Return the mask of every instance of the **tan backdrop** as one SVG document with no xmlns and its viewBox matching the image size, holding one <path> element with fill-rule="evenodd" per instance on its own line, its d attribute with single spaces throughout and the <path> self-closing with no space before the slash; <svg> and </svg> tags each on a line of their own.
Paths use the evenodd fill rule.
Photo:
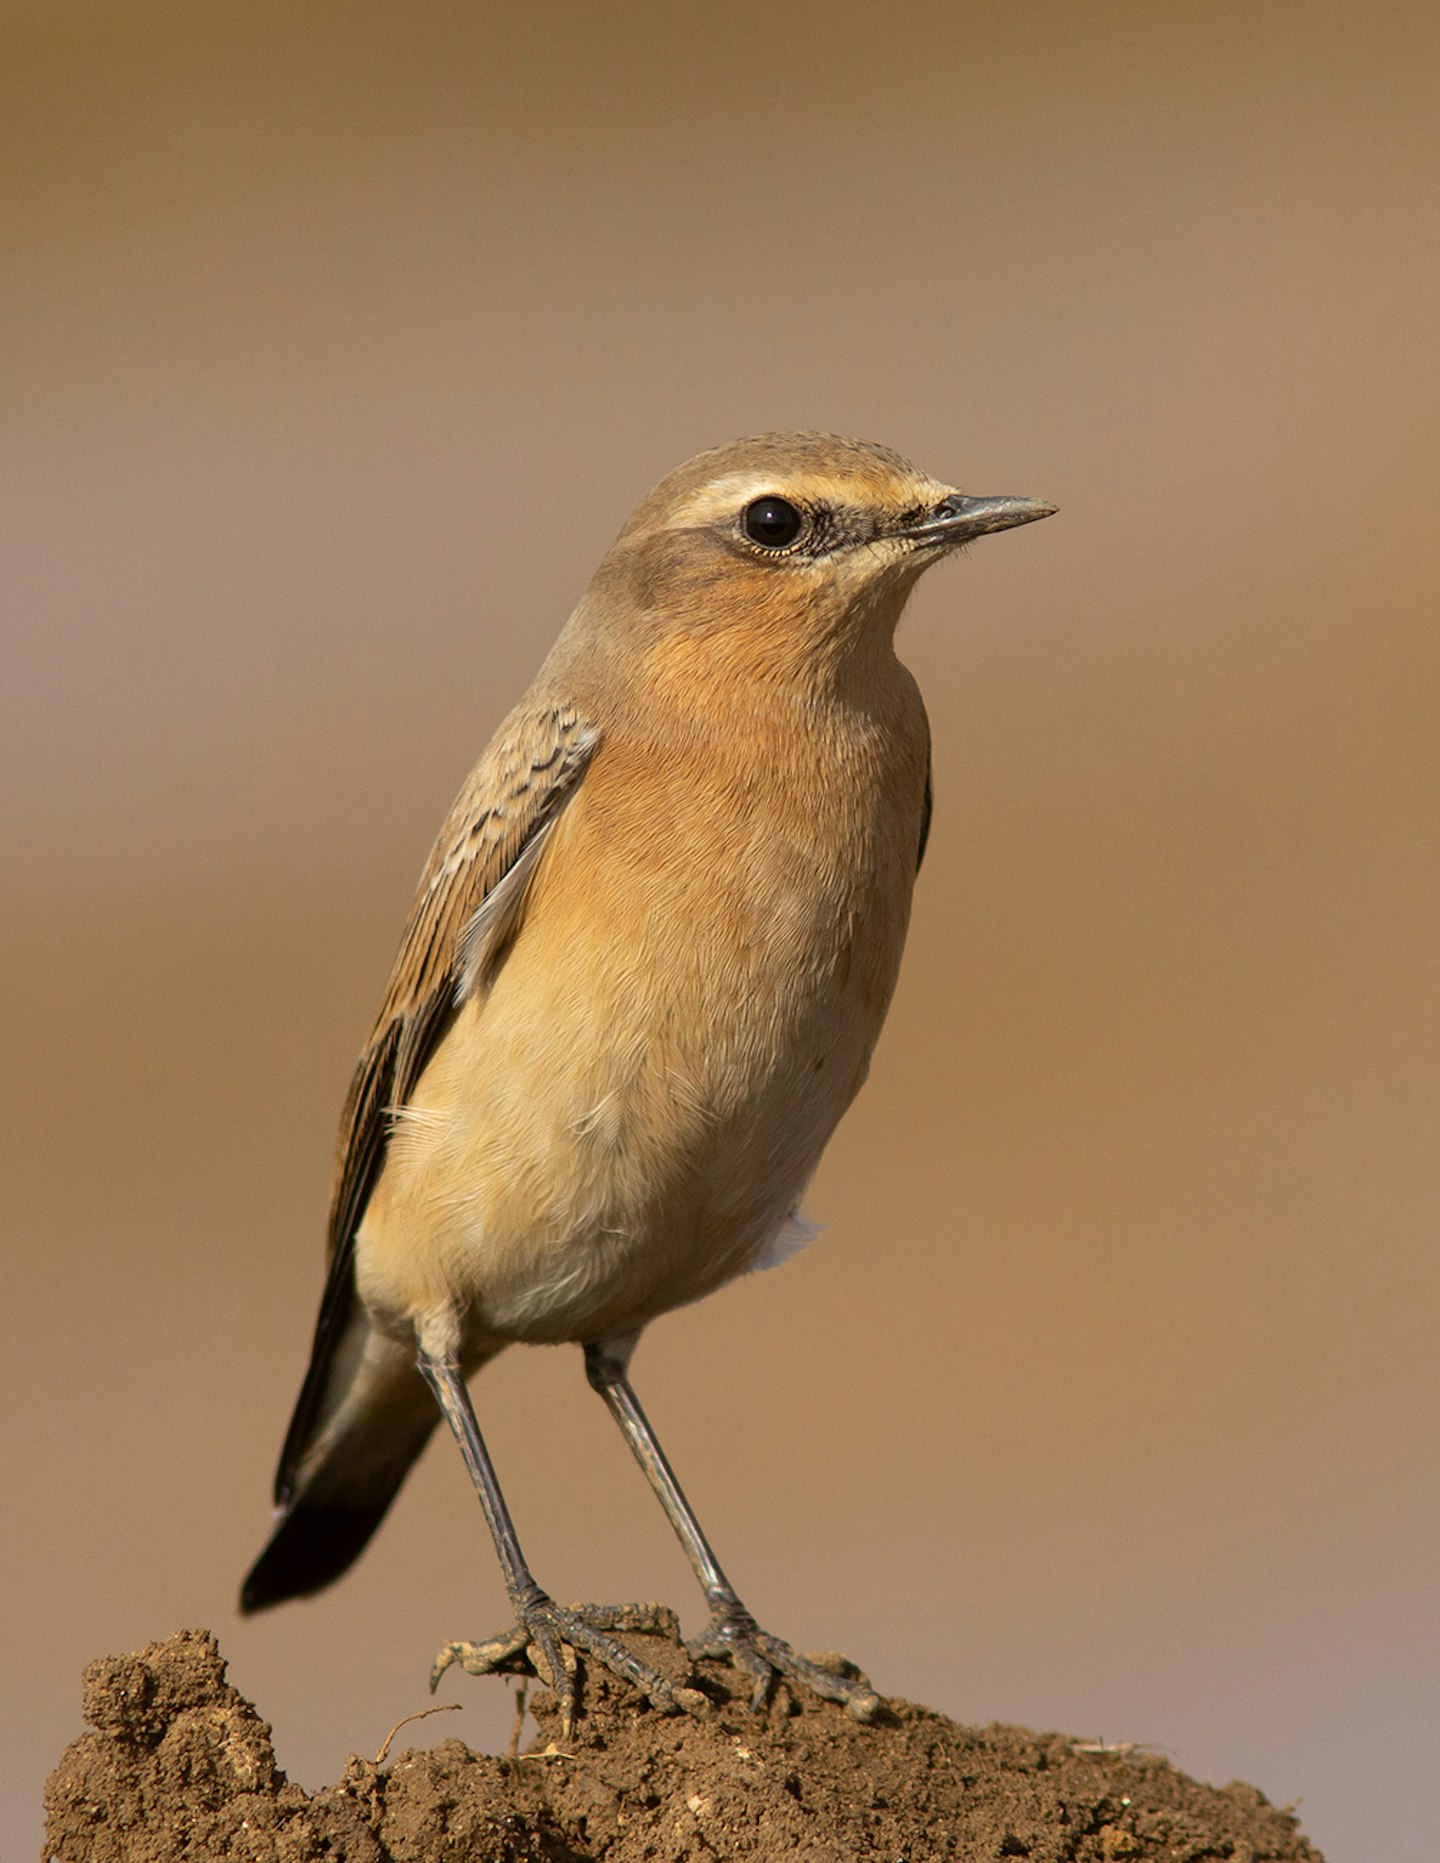
<svg viewBox="0 0 1440 1863">
<path fill-rule="evenodd" d="M 308 1344 L 335 1114 L 429 839 L 452 792 L 640 493 L 692 450 L 748 430 L 811 425 L 883 439 L 968 489 L 1047 495 L 1060 518 L 984 545 L 924 585 L 902 638 L 933 712 L 938 813 L 907 968 L 874 1076 L 813 1189 L 828 1235 L 797 1263 L 656 1326 L 636 1373 L 715 1539 L 760 1615 L 804 1646 L 850 1649 L 883 1685 L 954 1713 L 1154 1743 L 1202 1777 L 1247 1776 L 1301 1812 L 1331 1858 L 1428 1859 L 1436 1736 L 1436 799 L 1440 15 L 1431 4 L 560 6 L 174 6 L 9 5 L 0 68 L 5 305 L 3 857 L 6 1616 L 3 1848 L 32 1846 L 41 1774 L 77 1726 L 80 1664 L 193 1623 L 213 1625 L 296 1776 L 315 1784 L 425 1701 L 425 1666 L 442 1638 L 498 1629 L 504 1597 L 455 1458 L 432 1451 L 361 1569 L 326 1598 L 241 1625 L 234 1590 L 267 1525 L 267 1482 Z M 696 1618 L 688 1573 L 569 1352 L 502 1361 L 477 1393 L 536 1566 L 561 1596 L 667 1596 Z M 503 1739 L 510 1710 L 501 1684 L 448 1685 L 467 1705 L 414 1734 Z"/>
</svg>

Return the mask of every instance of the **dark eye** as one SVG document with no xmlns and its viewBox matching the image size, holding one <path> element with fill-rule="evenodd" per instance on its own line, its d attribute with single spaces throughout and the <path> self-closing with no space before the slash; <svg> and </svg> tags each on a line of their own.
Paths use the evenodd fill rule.
<svg viewBox="0 0 1440 1863">
<path fill-rule="evenodd" d="M 785 499 L 773 495 L 759 498 L 748 505 L 742 513 L 742 527 L 747 538 L 766 548 L 783 549 L 799 538 L 805 522 L 799 510 Z"/>
</svg>

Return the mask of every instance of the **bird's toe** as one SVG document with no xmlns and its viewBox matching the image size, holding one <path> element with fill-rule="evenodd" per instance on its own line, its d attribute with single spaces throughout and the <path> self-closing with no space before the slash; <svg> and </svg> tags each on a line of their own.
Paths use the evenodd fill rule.
<svg viewBox="0 0 1440 1863">
<path fill-rule="evenodd" d="M 728 1662 L 751 1682 L 751 1709 L 764 1713 L 779 1682 L 843 1705 L 855 1720 L 870 1722 L 880 1714 L 884 1703 L 862 1671 L 847 1658 L 830 1652 L 818 1657 L 804 1656 L 783 1640 L 760 1628 L 744 1607 L 737 1604 L 718 1607 L 702 1635 L 686 1645 L 693 1658 L 708 1658 Z"/>
<path fill-rule="evenodd" d="M 709 1713 L 711 1704 L 700 1691 L 671 1681 L 619 1640 L 622 1634 L 651 1635 L 676 1643 L 679 1639 L 678 1619 L 668 1607 L 654 1604 L 560 1606 L 544 1593 L 525 1599 L 513 1629 L 483 1642 L 448 1642 L 438 1655 L 430 1677 L 432 1690 L 447 1669 L 456 1665 L 470 1674 L 533 1674 L 553 1689 L 561 1708 L 562 1733 L 568 1738 L 579 1710 L 579 1659 L 595 1663 L 637 1689 L 660 1713 Z"/>
</svg>

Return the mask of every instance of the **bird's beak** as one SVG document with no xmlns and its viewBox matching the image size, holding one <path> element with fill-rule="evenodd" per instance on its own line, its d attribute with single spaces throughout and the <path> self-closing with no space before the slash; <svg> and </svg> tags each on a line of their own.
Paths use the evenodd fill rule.
<svg viewBox="0 0 1440 1863">
<path fill-rule="evenodd" d="M 1028 523 L 1054 514 L 1058 507 L 1039 500 L 1010 496 L 970 496 L 953 492 L 944 498 L 920 522 L 907 528 L 905 535 L 916 541 L 949 545 L 959 545 L 979 536 Z"/>
</svg>

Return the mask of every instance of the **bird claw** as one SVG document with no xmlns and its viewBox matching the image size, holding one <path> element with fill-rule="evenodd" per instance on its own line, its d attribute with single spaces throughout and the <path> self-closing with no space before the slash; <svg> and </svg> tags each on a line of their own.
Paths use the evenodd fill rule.
<svg viewBox="0 0 1440 1863">
<path fill-rule="evenodd" d="M 679 1642 L 679 1625 L 675 1613 L 663 1604 L 561 1607 L 545 1593 L 538 1593 L 521 1604 L 519 1621 L 508 1632 L 479 1643 L 453 1641 L 443 1646 L 431 1670 L 431 1692 L 452 1664 L 473 1675 L 534 1673 L 554 1691 L 561 1710 L 561 1738 L 570 1739 L 576 1718 L 578 1658 L 595 1661 L 636 1688 L 662 1713 L 705 1714 L 710 1704 L 699 1690 L 675 1685 L 618 1641 L 615 1633 L 650 1634 Z"/>
<path fill-rule="evenodd" d="M 705 1657 L 729 1662 L 751 1681 L 751 1710 L 764 1713 L 778 1682 L 799 1686 L 827 1700 L 842 1704 L 855 1720 L 869 1723 L 879 1715 L 884 1704 L 865 1675 L 843 1656 L 829 1656 L 822 1662 L 799 1654 L 789 1644 L 760 1628 L 747 1610 L 739 1604 L 717 1606 L 705 1631 L 685 1646 L 694 1660 Z"/>
</svg>

